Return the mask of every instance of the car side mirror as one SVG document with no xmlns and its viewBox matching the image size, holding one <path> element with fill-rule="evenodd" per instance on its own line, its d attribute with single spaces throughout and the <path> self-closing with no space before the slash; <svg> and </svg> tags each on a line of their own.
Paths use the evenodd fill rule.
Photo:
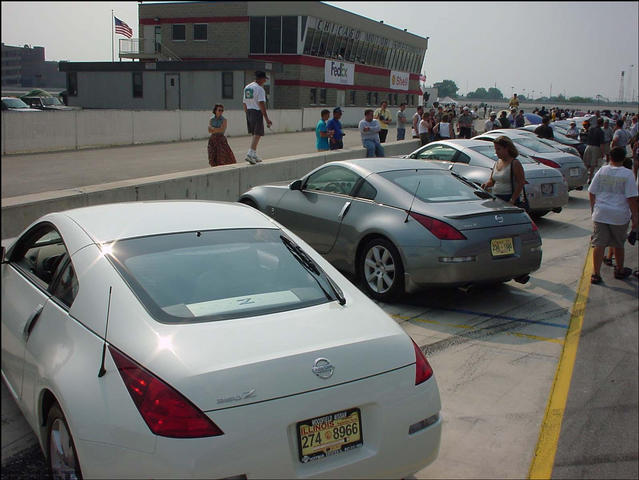
<svg viewBox="0 0 639 480">
<path fill-rule="evenodd" d="M 301 191 L 302 189 L 302 180 L 298 179 L 299 180 L 296 180 L 289 185 L 289 189 L 292 190 L 297 190 Z"/>
</svg>

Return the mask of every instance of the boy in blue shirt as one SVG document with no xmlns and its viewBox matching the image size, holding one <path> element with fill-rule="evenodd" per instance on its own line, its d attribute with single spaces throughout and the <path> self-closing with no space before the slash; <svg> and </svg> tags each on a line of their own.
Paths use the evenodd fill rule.
<svg viewBox="0 0 639 480">
<path fill-rule="evenodd" d="M 342 125 L 340 119 L 342 115 L 342 111 L 340 107 L 336 107 L 333 111 L 333 118 L 328 121 L 327 126 L 329 133 L 332 131 L 332 135 L 330 139 L 330 150 L 343 149 L 343 137 L 345 134 L 342 129 Z"/>
<path fill-rule="evenodd" d="M 315 132 L 316 132 L 316 145 L 317 151 L 329 151 L 329 134 L 327 126 L 327 121 L 330 115 L 330 111 L 326 109 L 321 111 L 321 119 L 318 121 Z"/>
</svg>

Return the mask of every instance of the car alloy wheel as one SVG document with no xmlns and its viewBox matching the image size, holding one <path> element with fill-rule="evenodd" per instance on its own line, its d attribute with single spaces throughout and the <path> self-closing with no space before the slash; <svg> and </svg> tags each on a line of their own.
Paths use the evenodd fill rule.
<svg viewBox="0 0 639 480">
<path fill-rule="evenodd" d="M 57 404 L 50 409 L 47 420 L 47 461 L 51 479 L 81 479 L 82 477 L 79 467 L 74 443 L 65 418 Z"/>
<path fill-rule="evenodd" d="M 383 238 L 375 238 L 367 243 L 364 249 L 361 257 L 360 272 L 361 280 L 369 296 L 378 300 L 387 301 L 396 297 L 399 293 L 403 291 L 403 279 L 404 271 L 401 259 L 399 253 L 392 243 Z"/>
</svg>

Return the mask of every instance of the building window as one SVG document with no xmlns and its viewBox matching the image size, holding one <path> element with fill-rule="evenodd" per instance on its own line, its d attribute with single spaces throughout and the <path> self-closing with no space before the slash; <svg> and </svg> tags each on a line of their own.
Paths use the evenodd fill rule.
<svg viewBox="0 0 639 480">
<path fill-rule="evenodd" d="M 265 39 L 264 41 L 265 33 L 265 17 L 250 17 L 250 53 L 264 53 Z"/>
<path fill-rule="evenodd" d="M 325 105 L 327 102 L 327 89 L 323 88 L 324 89 L 320 89 L 320 93 L 319 102 L 320 104 Z"/>
<path fill-rule="evenodd" d="M 185 41 L 186 39 L 186 26 L 183 24 L 176 24 L 172 25 L 172 40 L 175 41 Z"/>
<path fill-rule="evenodd" d="M 367 95 L 366 101 L 366 105 L 371 105 L 372 99 L 372 92 L 368 92 Z"/>
<path fill-rule="evenodd" d="M 194 41 L 207 41 L 208 37 L 208 24 L 194 24 L 193 27 L 193 37 Z"/>
<path fill-rule="evenodd" d="M 222 72 L 222 98 L 227 99 L 233 99 L 233 72 Z"/>
<path fill-rule="evenodd" d="M 281 53 L 281 27 L 282 17 L 276 16 L 278 17 L 266 17 L 266 53 Z"/>
<path fill-rule="evenodd" d="M 143 98 L 143 72 L 132 72 L 132 78 L 133 98 Z"/>
<path fill-rule="evenodd" d="M 317 89 L 315 88 L 311 88 L 310 91 L 310 96 L 309 101 L 311 105 L 316 105 L 317 103 Z"/>
<path fill-rule="evenodd" d="M 297 40 L 298 16 L 283 16 L 282 19 L 282 48 L 281 53 L 297 53 Z"/>
<path fill-rule="evenodd" d="M 350 93 L 350 104 L 352 105 L 356 105 L 356 90 L 352 90 Z"/>
<path fill-rule="evenodd" d="M 410 103 L 410 95 L 407 94 L 405 97 L 405 102 L 408 106 Z"/>
<path fill-rule="evenodd" d="M 373 95 L 374 103 L 372 104 L 377 105 L 378 105 L 379 100 L 379 96 L 377 92 L 376 91 Z"/>
<path fill-rule="evenodd" d="M 68 96 L 76 96 L 78 95 L 78 91 L 77 72 L 68 72 L 67 75 L 67 88 Z"/>
<path fill-rule="evenodd" d="M 398 94 L 394 94 L 393 96 L 394 100 L 394 105 L 398 105 Z"/>
</svg>

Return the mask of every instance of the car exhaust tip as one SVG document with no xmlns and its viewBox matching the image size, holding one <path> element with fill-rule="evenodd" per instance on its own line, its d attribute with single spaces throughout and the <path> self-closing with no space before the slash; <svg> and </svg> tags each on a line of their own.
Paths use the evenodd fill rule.
<svg viewBox="0 0 639 480">
<path fill-rule="evenodd" d="M 552 212 L 556 213 L 560 213 L 562 211 L 562 207 L 560 207 L 552 209 Z"/>
<path fill-rule="evenodd" d="M 522 276 L 514 278 L 515 281 L 522 284 L 526 284 L 530 279 L 530 276 L 526 274 Z"/>
</svg>

